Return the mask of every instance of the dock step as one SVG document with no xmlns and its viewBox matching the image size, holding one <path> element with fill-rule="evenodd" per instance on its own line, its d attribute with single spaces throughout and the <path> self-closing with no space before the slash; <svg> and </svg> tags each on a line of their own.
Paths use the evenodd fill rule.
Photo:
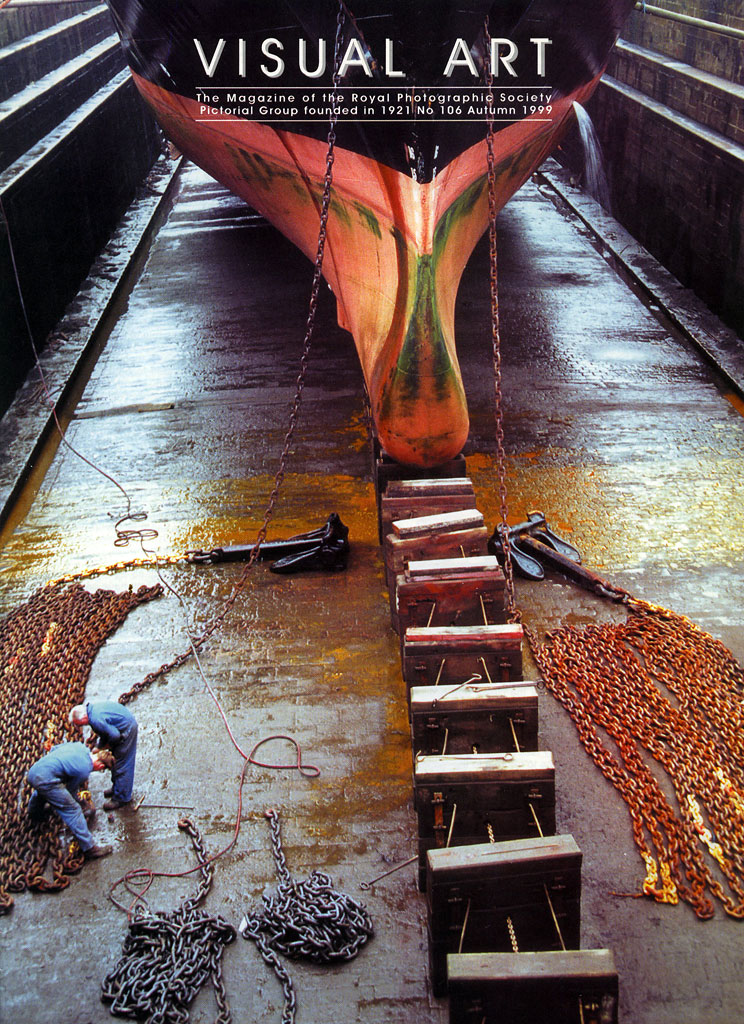
<svg viewBox="0 0 744 1024">
<path fill-rule="evenodd" d="M 56 24 L 43 27 L 29 35 L 3 42 L 2 30 L 4 23 L 17 8 L 9 9 L 0 13 L 0 102 L 19 92 L 85 51 L 112 34 L 113 26 L 111 17 L 105 4 L 99 4 L 81 14 L 78 10 L 74 15 Z"/>
<path fill-rule="evenodd" d="M 0 154 L 0 172 L 29 150 L 124 68 L 125 63 L 117 36 L 111 35 L 60 67 L 53 70 L 37 81 L 30 84 L 0 105 L 0 134 L 4 142 Z"/>
<path fill-rule="evenodd" d="M 0 414 L 7 408 L 33 362 L 26 317 L 37 349 L 42 349 L 48 335 L 74 297 L 99 252 L 103 249 L 162 148 L 162 138 L 136 91 L 114 30 L 108 7 L 99 3 L 20 3 L 0 9 L 0 193 L 7 230 L 0 231 L 0 305 L 3 310 L 4 343 L 0 352 Z"/>
</svg>

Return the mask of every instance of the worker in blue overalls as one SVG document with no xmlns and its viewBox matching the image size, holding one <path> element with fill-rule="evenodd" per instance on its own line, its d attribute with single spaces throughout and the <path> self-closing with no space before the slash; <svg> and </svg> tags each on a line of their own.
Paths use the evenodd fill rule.
<svg viewBox="0 0 744 1024">
<path fill-rule="evenodd" d="M 99 738 L 99 745 L 108 747 L 114 755 L 115 763 L 112 773 L 112 788 L 103 792 L 106 799 L 102 808 L 107 811 L 117 810 L 131 801 L 132 797 L 138 730 L 137 722 L 133 714 L 123 705 L 114 701 L 98 701 L 75 706 L 70 713 L 70 721 L 77 726 L 90 725 Z"/>
<path fill-rule="evenodd" d="M 29 815 L 36 820 L 42 819 L 47 803 L 68 827 L 80 845 L 86 859 L 97 859 L 113 852 L 113 847 L 97 845 L 89 830 L 77 793 L 79 789 L 85 786 L 91 771 L 98 771 L 113 767 L 114 759 L 110 751 L 92 751 L 80 741 L 57 744 L 49 752 L 34 763 L 27 774 L 27 780 L 34 790 L 28 805 Z"/>
</svg>

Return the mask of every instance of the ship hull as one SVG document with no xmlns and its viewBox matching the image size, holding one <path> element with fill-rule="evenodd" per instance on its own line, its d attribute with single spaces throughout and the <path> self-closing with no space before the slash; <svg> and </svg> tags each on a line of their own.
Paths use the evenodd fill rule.
<svg viewBox="0 0 744 1024">
<path fill-rule="evenodd" d="M 467 403 L 456 354 L 454 315 L 458 284 L 472 250 L 488 225 L 487 152 L 484 121 L 425 123 L 393 119 L 382 133 L 361 121 L 338 128 L 323 274 L 336 297 L 339 324 L 352 334 L 362 366 L 377 434 L 384 449 L 402 464 L 433 467 L 459 454 L 468 436 Z M 297 119 L 259 121 L 225 115 L 219 106 L 206 106 L 197 86 L 199 71 L 172 62 L 175 74 L 153 73 L 153 39 L 160 39 L 161 54 L 167 43 L 151 26 L 136 37 L 126 26 L 131 4 L 114 0 L 136 84 L 168 136 L 189 157 L 260 212 L 311 259 L 315 259 L 327 147 L 324 123 Z M 582 74 L 563 72 L 565 95 L 553 89 L 548 117 L 542 109 L 499 125 L 494 137 L 497 207 L 501 208 L 555 146 L 573 117 L 573 101 L 585 101 L 596 83 L 603 64 L 595 53 Z M 218 53 L 215 37 L 230 38 L 224 19 L 205 37 L 200 60 Z M 602 48 L 615 39 L 615 25 L 602 24 Z M 190 41 L 168 37 L 167 46 L 180 55 Z M 483 22 L 479 13 L 470 26 L 475 50 Z M 393 23 L 377 30 L 397 37 Z M 225 87 L 215 84 L 212 95 L 226 96 Z M 368 36 L 354 22 L 354 29 L 368 42 Z M 412 69 L 406 83 L 414 86 Z M 607 4 L 617 18 L 616 4 Z"/>
</svg>

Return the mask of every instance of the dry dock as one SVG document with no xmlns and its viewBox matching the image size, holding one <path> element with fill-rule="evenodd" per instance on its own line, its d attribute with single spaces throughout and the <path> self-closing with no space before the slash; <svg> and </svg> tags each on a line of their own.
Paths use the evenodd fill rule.
<svg viewBox="0 0 744 1024">
<path fill-rule="evenodd" d="M 207 908 L 234 923 L 277 885 L 263 808 L 281 807 L 287 863 L 297 879 L 320 867 L 343 890 L 366 903 L 377 933 L 353 963 L 329 968 L 291 964 L 302 1024 L 445 1024 L 448 1001 L 433 998 L 427 977 L 425 909 L 411 865 L 362 892 L 358 886 L 414 854 L 416 847 L 409 734 L 397 639 L 390 627 L 357 359 L 350 338 L 336 326 L 332 298 L 324 287 L 301 416 L 270 536 L 280 538 L 318 526 L 335 510 L 349 527 L 352 550 L 347 572 L 278 577 L 261 563 L 202 657 L 204 671 L 245 751 L 274 733 L 294 736 L 319 778 L 255 767 L 247 772 L 242 828 L 235 848 L 218 862 Z M 500 286 L 504 355 L 504 405 L 511 521 L 538 507 L 583 554 L 585 563 L 637 595 L 689 615 L 744 658 L 744 406 L 713 369 L 617 275 L 607 250 L 551 198 L 549 188 L 531 181 L 500 215 Z M 311 269 L 290 244 L 199 170 L 182 170 L 174 207 L 73 411 L 67 436 L 74 446 L 119 481 L 159 535 L 147 544 L 163 555 L 253 540 L 271 490 L 297 376 Z M 558 832 L 571 832 L 583 852 L 582 946 L 612 948 L 619 969 L 622 1024 L 731 1024 L 740 1019 L 744 985 L 740 964 L 744 925 L 717 908 L 713 921 L 700 922 L 690 910 L 612 894 L 638 892 L 643 876 L 624 804 L 583 751 L 570 720 L 550 695 L 540 693 L 540 746 L 555 754 Z M 95 836 L 115 846 L 113 857 L 90 863 L 60 895 L 22 894 L 1 924 L 0 1020 L 84 1024 L 109 1017 L 99 998 L 101 980 L 119 957 L 127 919 L 108 899 L 109 886 L 130 868 L 180 870 L 193 862 L 173 809 L 143 806 L 108 816 L 99 810 Z M 134 800 L 189 806 L 211 853 L 230 840 L 242 764 L 192 660 L 141 694 L 131 706 L 141 726 Z M 113 546 L 115 521 L 123 510 L 119 490 L 62 446 L 11 518 L 2 547 L 3 614 L 51 577 L 142 553 Z M 485 249 L 481 246 L 465 275 L 458 304 L 458 343 L 472 418 L 466 465 L 487 523 L 495 526 L 497 507 Z M 187 645 L 185 611 L 171 594 L 136 610 L 103 648 L 93 667 L 88 697 L 115 697 Z M 224 953 L 224 981 L 236 1023 L 267 1024 L 281 1019 L 282 991 L 252 946 L 239 938 Z M 617 611 L 553 575 L 545 583 L 517 583 L 517 599 L 527 622 L 539 629 L 616 618 Z M 242 567 L 178 565 L 164 570 L 197 633 L 221 609 Z M 147 896 L 153 909 L 171 909 L 193 889 L 193 880 L 157 879 Z M 217 1011 L 208 987 L 191 1007 L 193 1024 L 212 1022 Z M 145 570 L 105 577 L 101 585 L 121 589 L 156 579 Z M 289 747 L 277 743 L 263 751 L 281 761 Z M 98 805 L 105 781 L 93 777 Z"/>
</svg>

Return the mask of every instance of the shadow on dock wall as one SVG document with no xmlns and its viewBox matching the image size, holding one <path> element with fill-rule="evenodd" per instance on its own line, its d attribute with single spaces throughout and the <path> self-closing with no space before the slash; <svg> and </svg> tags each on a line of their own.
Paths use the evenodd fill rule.
<svg viewBox="0 0 744 1024">
<path fill-rule="evenodd" d="M 162 149 L 162 136 L 139 97 L 124 62 L 110 16 L 104 5 L 77 3 L 7 7 L 0 14 L 0 97 L 5 103 L 0 144 L 0 194 L 15 257 L 14 269 L 6 225 L 0 216 L 0 412 L 4 412 L 34 362 L 23 311 L 24 303 L 36 347 L 40 349 L 78 290 Z"/>
<path fill-rule="evenodd" d="M 150 115 L 145 111 L 130 79 L 126 80 L 86 122 L 83 129 L 58 146 L 53 156 L 18 179 L 3 191 L 3 203 L 9 224 L 23 296 L 36 346 L 42 347 L 47 336 L 73 298 L 99 251 L 103 248 L 159 152 L 162 141 Z M 4 411 L 34 362 L 11 262 L 7 236 L 4 229 L 0 235 L 0 308 L 4 309 L 0 361 L 0 410 Z"/>
<path fill-rule="evenodd" d="M 744 233 L 744 103 L 729 86 L 740 84 L 744 76 L 741 41 L 635 12 L 611 60 L 606 75 L 587 107 L 600 140 L 610 187 L 613 215 L 684 285 L 697 293 L 709 307 L 744 337 L 744 250 L 741 243 Z M 558 159 L 580 177 L 584 166 L 578 130 L 565 139 Z M 710 3 L 683 4 L 685 14 L 711 18 Z M 678 60 L 689 67 L 674 66 Z"/>
</svg>

